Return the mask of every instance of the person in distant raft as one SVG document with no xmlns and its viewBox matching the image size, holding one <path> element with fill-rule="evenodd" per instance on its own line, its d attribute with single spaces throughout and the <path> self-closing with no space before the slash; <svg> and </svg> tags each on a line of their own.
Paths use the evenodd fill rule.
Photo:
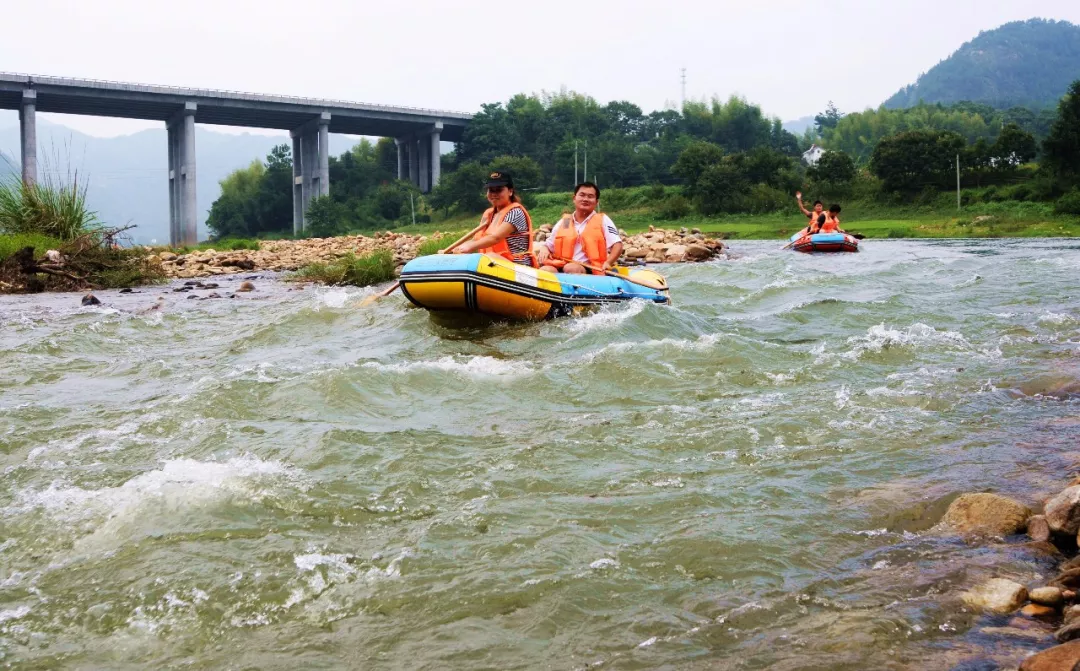
<svg viewBox="0 0 1080 671">
<path fill-rule="evenodd" d="M 813 211 L 806 210 L 802 202 L 802 194 L 798 190 L 795 195 L 798 206 L 805 216 L 810 220 L 808 226 L 802 231 L 802 235 L 810 235 L 819 232 L 820 227 L 824 224 L 827 218 L 824 212 L 824 207 L 822 201 L 816 200 L 813 204 Z"/>
<path fill-rule="evenodd" d="M 491 172 L 486 186 L 487 199 L 492 206 L 483 213 L 481 221 L 486 227 L 478 232 L 473 239 L 458 246 L 450 253 L 463 254 L 478 252 L 507 259 L 515 263 L 537 267 L 537 259 L 533 249 L 533 231 L 531 218 L 516 193 L 510 173 L 503 171 Z"/>
<path fill-rule="evenodd" d="M 597 211 L 600 195 L 598 186 L 591 182 L 583 182 L 574 187 L 574 213 L 566 214 L 555 226 L 544 244 L 539 247 L 537 255 L 542 270 L 578 274 L 589 272 L 600 274 L 612 268 L 622 254 L 623 244 L 613 221 L 604 213 Z M 586 265 L 594 266 L 591 271 Z"/>
<path fill-rule="evenodd" d="M 839 213 L 841 212 L 841 207 L 837 203 L 830 206 L 825 221 L 820 225 L 820 233 L 841 233 L 845 232 L 840 227 Z"/>
</svg>

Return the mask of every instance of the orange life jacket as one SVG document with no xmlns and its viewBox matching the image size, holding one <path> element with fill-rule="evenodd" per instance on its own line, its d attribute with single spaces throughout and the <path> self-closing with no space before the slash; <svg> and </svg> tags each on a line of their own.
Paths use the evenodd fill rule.
<svg viewBox="0 0 1080 671">
<path fill-rule="evenodd" d="M 526 259 L 532 267 L 539 267 L 533 249 L 533 230 L 531 217 L 525 208 L 519 203 L 512 203 L 493 217 L 494 208 L 488 208 L 483 215 L 480 223 L 488 223 L 487 227 L 476 233 L 473 240 L 478 240 L 498 229 L 512 210 L 519 207 L 527 220 L 527 233 L 516 232 L 496 242 L 492 246 L 476 250 L 481 253 L 491 253 L 499 255 L 515 263 Z M 525 243 L 527 251 L 515 254 L 510 251 L 510 240 L 520 240 Z"/>
<path fill-rule="evenodd" d="M 579 240 L 590 264 L 601 268 L 606 261 L 608 253 L 603 223 L 604 216 L 603 212 L 595 211 L 587 220 L 581 235 L 578 235 L 572 215 L 565 215 L 555 235 L 554 244 L 554 256 L 559 258 L 553 258 L 546 262 L 557 268 L 563 267 L 566 263 L 574 258 L 574 253 Z M 594 270 L 589 269 L 592 274 L 600 274 Z"/>
<path fill-rule="evenodd" d="M 820 232 L 823 233 L 833 233 L 838 232 L 839 228 L 839 223 L 837 219 L 832 217 L 827 217 L 825 222 L 821 225 Z"/>
</svg>

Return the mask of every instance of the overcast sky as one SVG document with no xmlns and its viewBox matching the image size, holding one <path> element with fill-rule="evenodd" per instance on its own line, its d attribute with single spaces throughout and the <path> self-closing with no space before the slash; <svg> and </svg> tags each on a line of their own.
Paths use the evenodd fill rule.
<svg viewBox="0 0 1080 671">
<path fill-rule="evenodd" d="M 509 2 L 307 0 L 183 0 L 179 2 L 38 0 L 5 3 L 3 20 L 8 29 L 0 40 L 0 71 L 295 95 L 475 112 L 483 102 L 504 101 L 517 92 L 557 91 L 562 87 L 589 94 L 603 103 L 615 99 L 631 100 L 647 112 L 680 100 L 680 69 L 685 66 L 688 98 L 740 95 L 787 121 L 818 112 L 832 99 L 843 112 L 872 108 L 979 33 L 1013 20 L 1041 17 L 1080 22 L 1078 0 L 908 0 L 899 3 L 874 0 L 762 0 L 755 2 L 720 0 L 639 2 L 626 0 Z M 62 123 L 95 135 L 117 135 L 161 124 L 87 117 L 54 117 Z"/>
</svg>

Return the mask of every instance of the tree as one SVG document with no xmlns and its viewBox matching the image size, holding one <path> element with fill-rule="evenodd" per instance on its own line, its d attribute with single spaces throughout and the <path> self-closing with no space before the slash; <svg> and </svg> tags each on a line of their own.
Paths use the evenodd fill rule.
<svg viewBox="0 0 1080 671">
<path fill-rule="evenodd" d="M 311 200 L 306 215 L 306 231 L 310 237 L 317 238 L 332 237 L 346 232 L 343 207 L 328 196 L 319 196 Z"/>
<path fill-rule="evenodd" d="M 1069 179 L 1080 179 L 1080 79 L 1072 83 L 1066 96 L 1062 98 L 1058 106 L 1058 115 L 1043 146 L 1044 155 L 1043 164 L 1056 175 Z"/>
<path fill-rule="evenodd" d="M 683 180 L 689 196 L 694 197 L 698 195 L 699 181 L 707 169 L 721 162 L 725 154 L 722 148 L 710 142 L 695 142 L 687 147 L 679 156 L 675 164 L 672 168 L 672 173 Z"/>
<path fill-rule="evenodd" d="M 990 150 L 991 154 L 995 160 L 995 166 L 999 169 L 1012 168 L 1031 161 L 1037 156 L 1037 143 L 1033 135 L 1023 130 L 1016 123 L 1010 123 L 1004 126 Z"/>
<path fill-rule="evenodd" d="M 889 191 L 911 193 L 927 187 L 947 187 L 954 172 L 956 156 L 965 148 L 964 139 L 959 134 L 948 131 L 910 131 L 882 139 L 874 150 L 870 162 L 870 170 L 883 181 L 883 187 Z"/>
<path fill-rule="evenodd" d="M 847 154 L 841 151 L 825 151 L 815 165 L 810 167 L 807 171 L 807 175 L 814 181 L 837 185 L 850 183 L 856 177 L 856 168 L 853 159 Z"/>
<path fill-rule="evenodd" d="M 428 202 L 432 208 L 449 213 L 452 208 L 464 213 L 479 213 L 485 210 L 488 204 L 482 193 L 483 186 L 490 171 L 484 166 L 476 162 L 467 162 L 460 165 L 457 170 L 442 177 L 439 184 L 428 196 Z"/>
<path fill-rule="evenodd" d="M 815 116 L 815 126 L 819 134 L 823 133 L 825 129 L 835 129 L 843 115 L 839 111 L 831 100 L 830 100 L 825 111 Z"/>
</svg>

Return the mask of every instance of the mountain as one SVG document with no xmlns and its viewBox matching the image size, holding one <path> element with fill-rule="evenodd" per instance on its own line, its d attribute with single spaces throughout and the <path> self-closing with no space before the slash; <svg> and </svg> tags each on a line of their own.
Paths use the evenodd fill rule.
<svg viewBox="0 0 1080 671">
<path fill-rule="evenodd" d="M 97 212 L 102 221 L 111 226 L 138 225 L 130 233 L 136 243 L 167 243 L 169 235 L 166 132 L 164 128 L 141 131 L 130 135 L 108 138 L 90 136 L 52 122 L 39 115 L 37 121 L 39 174 L 52 176 L 67 183 L 69 173 L 86 182 L 88 207 Z M 214 132 L 203 126 L 196 126 L 197 197 L 199 214 L 199 239 L 210 237 L 204 223 L 211 205 L 220 194 L 219 181 L 235 170 L 265 157 L 275 145 L 290 142 L 288 135 L 273 136 Z M 19 171 L 20 141 L 17 117 L 12 114 L 13 122 L 5 125 L 5 118 L 0 116 L 0 179 L 10 170 Z M 349 149 L 357 141 L 350 137 L 331 134 L 331 151 L 336 155 Z"/>
<path fill-rule="evenodd" d="M 1074 80 L 1080 79 L 1080 26 L 1064 21 L 1033 19 L 1008 23 L 989 31 L 984 31 L 918 78 L 915 84 L 903 88 L 884 103 L 887 108 L 904 108 L 913 106 L 921 102 L 950 104 L 963 101 L 984 103 L 1000 109 L 1021 106 L 1035 109 L 1055 106 Z"/>
<path fill-rule="evenodd" d="M 805 116 L 795 120 L 784 122 L 782 125 L 783 129 L 797 136 L 801 137 L 807 129 L 814 128 L 816 115 Z"/>
</svg>

